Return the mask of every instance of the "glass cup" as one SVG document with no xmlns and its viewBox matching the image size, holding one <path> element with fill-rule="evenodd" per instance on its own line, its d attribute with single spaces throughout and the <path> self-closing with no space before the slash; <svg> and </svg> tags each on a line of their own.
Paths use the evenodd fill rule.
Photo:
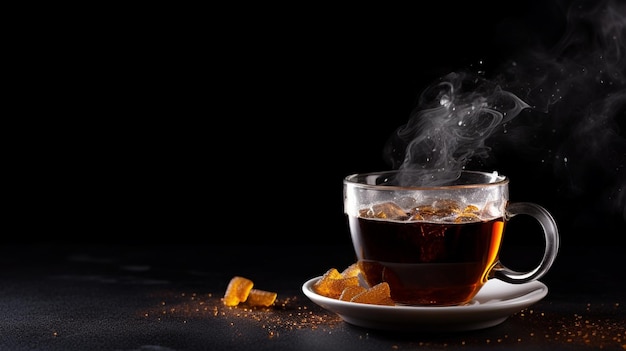
<svg viewBox="0 0 626 351">
<path fill-rule="evenodd" d="M 489 279 L 494 277 L 509 283 L 519 284 L 538 279 L 548 271 L 557 256 L 559 244 L 559 233 L 554 219 L 546 209 L 536 204 L 525 202 L 509 203 L 509 178 L 495 172 L 463 171 L 458 175 L 431 185 L 424 186 L 424 172 L 400 171 L 389 171 L 348 175 L 344 180 L 344 211 L 347 216 L 352 241 L 364 280 L 371 286 L 381 282 L 389 283 L 392 299 L 398 304 L 426 306 L 449 306 L 469 303 Z M 499 252 L 507 221 L 517 215 L 529 215 L 539 222 L 545 235 L 545 249 L 542 259 L 533 269 L 523 272 L 511 270 L 499 262 Z"/>
</svg>

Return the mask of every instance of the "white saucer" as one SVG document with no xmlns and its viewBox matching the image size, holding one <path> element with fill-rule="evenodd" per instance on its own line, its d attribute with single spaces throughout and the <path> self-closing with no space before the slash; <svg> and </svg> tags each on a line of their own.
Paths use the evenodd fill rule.
<svg viewBox="0 0 626 351">
<path fill-rule="evenodd" d="M 303 284 L 302 289 L 303 293 L 316 304 L 338 315 L 347 323 L 358 326 L 372 329 L 396 331 L 445 332 L 454 331 L 466 331 L 486 328 L 494 326 L 503 322 L 511 315 L 537 302 L 547 295 L 548 289 L 546 285 L 538 281 L 521 284 L 510 284 L 497 279 L 490 279 L 469 304 L 462 306 L 420 307 L 398 305 L 394 306 L 375 305 L 343 301 L 319 295 L 312 290 L 312 286 L 321 276 L 309 280 Z"/>
</svg>

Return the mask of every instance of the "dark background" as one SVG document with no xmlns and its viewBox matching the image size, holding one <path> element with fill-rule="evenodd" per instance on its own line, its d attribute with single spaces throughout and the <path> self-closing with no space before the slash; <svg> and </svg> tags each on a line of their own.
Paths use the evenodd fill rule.
<svg viewBox="0 0 626 351">
<path fill-rule="evenodd" d="M 89 12 L 80 17 L 47 19 L 46 25 L 24 28 L 28 40 L 20 40 L 15 54 L 18 79 L 12 93 L 17 100 L 16 126 L 9 152 L 12 196 L 7 217 L 14 223 L 3 238 L 6 243 L 200 244 L 227 243 L 291 244 L 350 243 L 342 209 L 342 178 L 351 173 L 389 169 L 382 150 L 391 134 L 407 121 L 421 91 L 438 78 L 453 71 L 480 70 L 493 77 L 511 61 L 535 62 L 534 52 L 553 53 L 560 40 L 576 43 L 563 53 L 567 58 L 589 53 L 588 75 L 579 81 L 567 81 L 565 98 L 545 113 L 525 111 L 486 142 L 493 150 L 489 158 L 471 165 L 486 170 L 496 170 L 511 177 L 511 200 L 540 203 L 555 215 L 565 245 L 623 244 L 626 233 L 626 145 L 624 107 L 624 71 L 601 71 L 594 52 L 615 46 L 624 48 L 624 36 L 608 42 L 597 24 L 597 9 L 584 2 L 538 1 L 435 3 L 383 10 L 374 5 L 297 8 L 289 6 L 248 5 L 244 8 L 177 9 L 161 8 L 106 10 L 111 16 Z M 601 117 L 583 111 L 608 95 L 617 97 Z M 519 243 L 537 240 L 523 230 L 517 230 Z M 574 33 L 568 32 L 568 11 L 574 6 Z M 541 58 L 542 67 L 558 66 L 558 60 Z M 618 3 L 598 2 L 598 6 L 612 8 Z M 618 18 L 622 35 L 625 22 Z"/>
</svg>

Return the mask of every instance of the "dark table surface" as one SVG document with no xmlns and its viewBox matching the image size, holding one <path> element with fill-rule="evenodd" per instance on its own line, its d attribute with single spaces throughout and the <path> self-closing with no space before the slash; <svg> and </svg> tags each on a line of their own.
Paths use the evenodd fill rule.
<svg viewBox="0 0 626 351">
<path fill-rule="evenodd" d="M 0 350 L 373 350 L 415 350 L 419 349 L 474 350 L 484 349 L 553 350 L 626 350 L 626 252 L 622 246 L 580 246 L 562 247 L 554 267 L 540 280 L 550 288 L 547 296 L 533 305 L 512 315 L 499 325 L 481 330 L 446 333 L 398 333 L 370 330 L 348 324 L 336 315 L 316 305 L 302 293 L 301 284 L 333 267 L 344 268 L 355 261 L 350 245 L 271 245 L 266 245 L 75 245 L 5 245 L 0 248 Z M 277 302 L 269 308 L 225 307 L 221 301 L 228 283 L 235 274 L 253 280 L 256 288 L 278 292 Z M 528 247 L 517 247 L 502 255 L 523 257 Z"/>
</svg>

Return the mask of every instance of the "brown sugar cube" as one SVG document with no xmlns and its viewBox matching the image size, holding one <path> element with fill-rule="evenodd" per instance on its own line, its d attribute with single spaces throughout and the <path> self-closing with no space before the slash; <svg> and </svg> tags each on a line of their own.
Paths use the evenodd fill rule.
<svg viewBox="0 0 626 351">
<path fill-rule="evenodd" d="M 256 289 L 251 289 L 247 298 L 246 303 L 251 306 L 263 306 L 268 307 L 274 303 L 278 293 Z"/>
<path fill-rule="evenodd" d="M 382 282 L 367 289 L 363 292 L 356 295 L 349 301 L 353 302 L 370 304 L 385 305 L 396 305 L 393 301 L 390 296 L 390 288 L 387 282 Z"/>
<path fill-rule="evenodd" d="M 339 300 L 348 301 L 349 301 L 355 296 L 367 290 L 366 289 L 366 288 L 359 285 L 355 286 L 349 286 L 345 288 L 342 292 L 339 297 Z"/>
<path fill-rule="evenodd" d="M 253 282 L 246 278 L 239 276 L 234 276 L 230 281 L 227 287 L 225 294 L 223 298 L 223 304 L 227 306 L 235 306 L 242 302 L 246 301 L 253 286 Z"/>
</svg>

